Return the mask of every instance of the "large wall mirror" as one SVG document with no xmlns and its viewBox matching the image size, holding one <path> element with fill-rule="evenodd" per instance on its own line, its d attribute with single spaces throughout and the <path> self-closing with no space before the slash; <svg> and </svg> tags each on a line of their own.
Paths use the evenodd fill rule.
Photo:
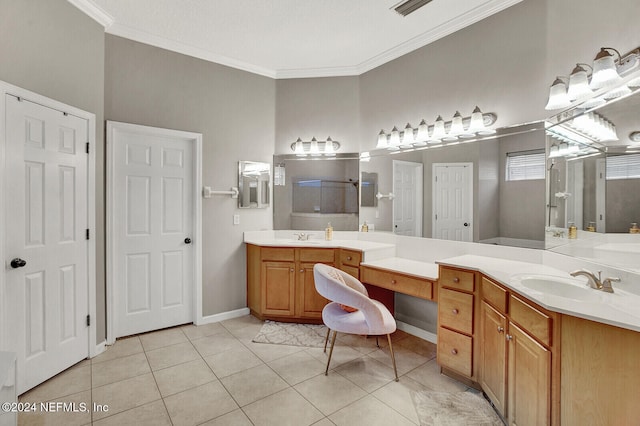
<svg viewBox="0 0 640 426">
<path fill-rule="evenodd" d="M 548 164 L 552 171 L 549 176 L 547 224 L 554 232 L 555 237 L 547 238 L 551 243 L 548 247 L 555 251 L 573 256 L 606 263 L 630 270 L 640 271 L 637 260 L 640 244 L 640 230 L 634 231 L 634 224 L 640 223 L 640 132 L 640 89 L 630 95 L 590 110 L 577 109 L 566 111 L 551 119 L 547 140 Z M 586 126 L 595 126 L 604 123 L 610 134 L 598 137 L 580 130 Z M 564 232 L 571 222 L 578 228 L 577 238 L 569 240 Z"/>
<path fill-rule="evenodd" d="M 274 182 L 274 229 L 312 230 L 323 231 L 329 222 L 336 231 L 359 230 L 359 165 L 358 154 L 339 154 L 332 157 L 299 157 L 295 155 L 274 155 L 274 169 L 277 178 Z"/>
</svg>

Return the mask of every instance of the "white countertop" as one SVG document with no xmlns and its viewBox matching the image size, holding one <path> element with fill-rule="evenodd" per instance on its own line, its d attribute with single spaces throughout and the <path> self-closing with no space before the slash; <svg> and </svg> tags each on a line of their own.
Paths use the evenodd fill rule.
<svg viewBox="0 0 640 426">
<path fill-rule="evenodd" d="M 395 257 L 391 257 L 378 260 L 366 262 L 362 262 L 361 265 L 373 267 L 386 270 L 408 274 L 434 281 L 437 281 L 438 277 L 438 265 L 434 263 L 424 262 L 418 261 Z"/>
<path fill-rule="evenodd" d="M 609 293 L 587 288 L 587 281 L 585 277 L 572 278 L 567 272 L 546 265 L 473 255 L 463 255 L 436 261 L 440 265 L 459 267 L 478 271 L 488 276 L 545 308 L 555 312 L 574 316 L 640 332 L 640 296 L 618 289 L 613 283 L 615 293 Z M 590 301 L 585 301 L 572 299 L 534 290 L 522 285 L 519 280 L 524 275 L 543 275 L 557 277 L 572 282 L 577 286 L 585 288 L 589 291 Z"/>
</svg>

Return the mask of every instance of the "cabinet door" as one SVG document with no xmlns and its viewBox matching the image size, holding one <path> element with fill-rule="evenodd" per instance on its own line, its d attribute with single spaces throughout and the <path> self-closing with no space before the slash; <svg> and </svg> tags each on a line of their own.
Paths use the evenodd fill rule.
<svg viewBox="0 0 640 426">
<path fill-rule="evenodd" d="M 282 316 L 294 316 L 295 312 L 295 262 L 267 262 L 262 262 L 262 272 L 261 276 L 263 281 L 261 290 L 262 310 L 263 314 L 268 314 Z"/>
<path fill-rule="evenodd" d="M 298 297 L 296 313 L 297 316 L 307 318 L 322 318 L 322 310 L 329 301 L 323 297 L 316 291 L 313 271 L 314 263 L 302 263 L 297 274 L 297 281 Z"/>
<path fill-rule="evenodd" d="M 507 340 L 505 339 L 506 321 L 506 317 L 485 302 L 481 303 L 480 356 L 481 386 L 485 392 L 491 399 L 500 414 L 505 415 L 505 410 L 507 378 Z"/>
<path fill-rule="evenodd" d="M 510 425 L 527 426 L 550 425 L 551 366 L 551 352 L 542 346 L 510 321 L 507 338 L 510 342 L 508 350 L 509 356 L 508 391 L 509 395 L 508 410 L 508 420 Z"/>
</svg>

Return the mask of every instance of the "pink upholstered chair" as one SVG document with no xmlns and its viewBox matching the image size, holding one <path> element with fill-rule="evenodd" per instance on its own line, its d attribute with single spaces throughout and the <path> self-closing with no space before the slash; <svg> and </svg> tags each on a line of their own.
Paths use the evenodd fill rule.
<svg viewBox="0 0 640 426">
<path fill-rule="evenodd" d="M 324 308 L 322 312 L 323 323 L 328 327 L 324 350 L 326 349 L 330 331 L 334 331 L 331 341 L 331 345 L 325 373 L 327 375 L 336 338 L 337 332 L 353 334 L 377 336 L 386 335 L 388 342 L 395 375 L 395 380 L 398 381 L 397 370 L 390 335 L 397 329 L 395 320 L 387 308 L 380 302 L 369 298 L 367 290 L 361 282 L 345 272 L 325 264 L 315 264 L 314 269 L 315 287 L 319 294 L 331 301 Z M 344 305 L 357 309 L 353 312 L 349 312 L 340 305 Z"/>
</svg>

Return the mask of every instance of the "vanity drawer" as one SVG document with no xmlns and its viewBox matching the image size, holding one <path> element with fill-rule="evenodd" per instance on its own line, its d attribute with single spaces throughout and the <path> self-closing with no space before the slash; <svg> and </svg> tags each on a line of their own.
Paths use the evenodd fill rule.
<svg viewBox="0 0 640 426">
<path fill-rule="evenodd" d="M 468 336 L 440 327 L 439 326 L 437 336 L 437 349 L 438 363 L 442 366 L 456 371 L 468 377 L 472 377 L 472 338 Z"/>
<path fill-rule="evenodd" d="M 361 271 L 361 281 L 365 283 L 421 298 L 431 300 L 433 296 L 432 292 L 433 288 L 433 283 L 427 280 L 396 273 L 376 269 L 368 267 L 363 267 Z"/>
<path fill-rule="evenodd" d="M 444 288 L 441 288 L 438 297 L 439 325 L 447 327 L 469 335 L 473 334 L 473 296 L 474 295 Z"/>
<path fill-rule="evenodd" d="M 522 327 L 531 335 L 547 346 L 551 345 L 552 318 L 512 294 L 509 301 L 510 313 L 510 318 Z"/>
<path fill-rule="evenodd" d="M 302 262 L 329 263 L 334 263 L 335 259 L 335 250 L 332 248 L 322 249 L 324 248 L 303 248 L 299 250 L 299 260 Z"/>
<path fill-rule="evenodd" d="M 508 295 L 507 291 L 495 283 L 483 276 L 481 284 L 481 290 L 482 298 L 502 313 L 506 313 L 507 307 L 507 301 Z"/>
<path fill-rule="evenodd" d="M 345 272 L 359 280 L 360 277 L 359 268 L 350 266 L 344 266 L 344 265 L 340 268 Z"/>
<path fill-rule="evenodd" d="M 282 261 L 294 261 L 295 257 L 294 250 L 293 248 L 283 248 L 265 247 L 261 247 L 261 260 Z"/>
<path fill-rule="evenodd" d="M 340 249 L 340 262 L 342 265 L 346 265 L 355 267 L 359 267 L 362 257 L 362 253 L 359 251 L 350 250 L 346 249 Z"/>
<path fill-rule="evenodd" d="M 466 291 L 473 292 L 475 288 L 474 285 L 474 278 L 475 274 L 473 272 L 454 269 L 440 266 L 439 281 L 442 286 L 449 287 Z"/>
</svg>

